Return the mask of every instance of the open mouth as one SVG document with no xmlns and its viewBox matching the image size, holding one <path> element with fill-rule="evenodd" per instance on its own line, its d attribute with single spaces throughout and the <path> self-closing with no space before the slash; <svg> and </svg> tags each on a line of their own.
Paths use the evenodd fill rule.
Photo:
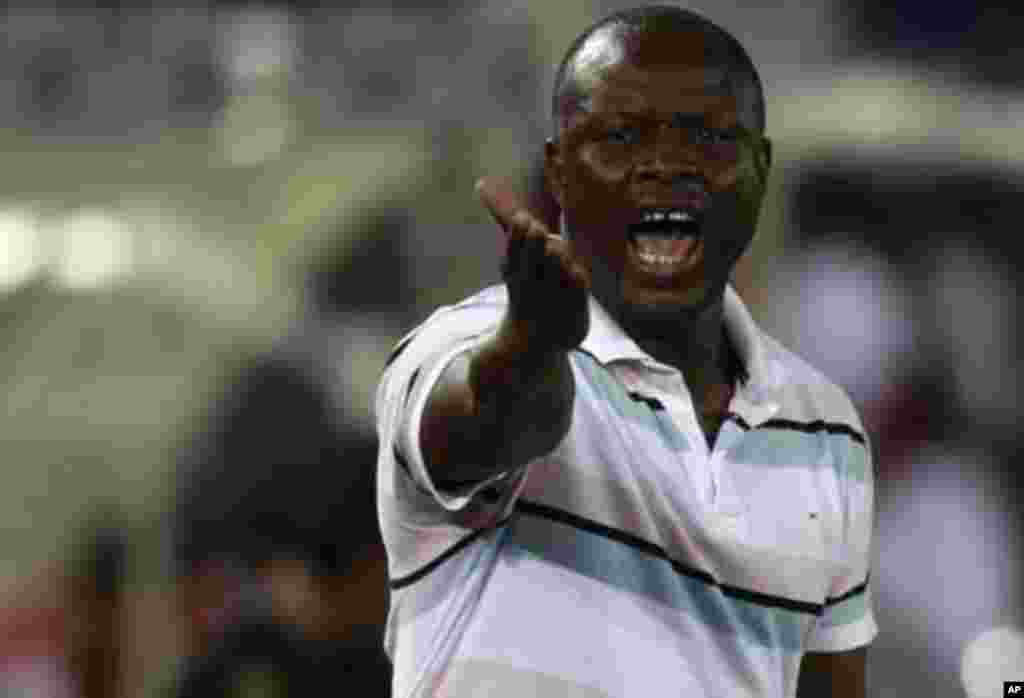
<svg viewBox="0 0 1024 698">
<path fill-rule="evenodd" d="M 703 246 L 701 240 L 702 217 L 700 212 L 681 208 L 653 208 L 642 210 L 639 220 L 628 226 L 630 246 L 641 266 L 657 274 L 669 274 L 692 267 L 699 261 Z"/>
</svg>

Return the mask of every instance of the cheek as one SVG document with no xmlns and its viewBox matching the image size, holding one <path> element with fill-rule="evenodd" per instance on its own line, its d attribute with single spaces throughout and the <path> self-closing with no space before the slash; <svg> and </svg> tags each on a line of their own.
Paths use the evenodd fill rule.
<svg viewBox="0 0 1024 698">
<path fill-rule="evenodd" d="M 623 268 L 627 251 L 627 242 L 624 223 L 615 219 L 615 212 L 608 207 L 581 202 L 571 210 L 566 210 L 565 214 L 572 234 L 571 243 L 573 253 L 583 260 L 588 269 L 593 270 L 596 262 L 598 266 L 617 273 Z"/>
<path fill-rule="evenodd" d="M 706 175 L 713 191 L 727 191 L 732 189 L 736 186 L 740 175 L 742 152 L 741 148 L 735 143 L 726 143 L 707 147 L 704 152 L 706 168 Z"/>
<path fill-rule="evenodd" d="M 720 192 L 729 191 L 735 188 L 738 182 L 738 172 L 736 167 L 732 166 L 719 169 L 710 174 L 709 178 L 712 192 Z"/>
<path fill-rule="evenodd" d="M 574 254 L 589 262 L 593 260 L 599 260 L 602 266 L 613 271 L 619 271 L 624 264 L 627 242 L 622 226 L 609 225 L 607 221 L 575 220 L 570 219 L 570 224 L 573 231 L 572 246 Z M 592 263 L 587 266 L 592 268 Z"/>
<path fill-rule="evenodd" d="M 734 145 L 735 156 L 731 163 L 724 163 L 711 177 L 713 190 L 720 192 L 730 192 L 734 193 L 737 213 L 742 221 L 752 226 L 756 224 L 757 218 L 764 192 L 767 173 L 759 164 L 754 149 L 746 144 Z"/>
<path fill-rule="evenodd" d="M 603 153 L 597 148 L 582 148 L 579 153 L 577 175 L 581 178 L 577 181 L 585 182 L 587 187 L 596 190 L 611 189 L 621 187 L 627 178 L 629 171 L 629 162 L 624 158 L 613 158 Z"/>
<path fill-rule="evenodd" d="M 571 192 L 568 197 L 566 214 L 574 234 L 574 243 L 585 256 L 599 257 L 608 265 L 625 252 L 625 211 L 630 209 L 626 184 L 628 180 L 629 168 L 627 164 L 603 158 L 593 150 L 581 149 L 569 178 L 572 183 Z"/>
<path fill-rule="evenodd" d="M 574 151 L 573 164 L 567 179 L 571 184 L 566 201 L 566 216 L 573 234 L 572 243 L 575 251 L 592 269 L 595 261 L 605 269 L 618 273 L 624 267 L 628 244 L 625 232 L 628 221 L 628 211 L 632 210 L 628 187 L 631 165 L 627 159 L 611 157 L 600 149 L 584 144 Z"/>
<path fill-rule="evenodd" d="M 706 158 L 710 161 L 724 165 L 735 164 L 739 157 L 740 150 L 738 144 L 734 143 L 721 143 L 708 146 L 705 151 Z"/>
</svg>

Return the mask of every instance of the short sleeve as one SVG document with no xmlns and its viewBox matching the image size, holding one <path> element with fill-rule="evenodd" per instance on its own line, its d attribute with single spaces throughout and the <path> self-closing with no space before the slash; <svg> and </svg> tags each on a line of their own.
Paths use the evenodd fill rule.
<svg viewBox="0 0 1024 698">
<path fill-rule="evenodd" d="M 382 507 L 387 506 L 390 514 L 407 524 L 430 526 L 440 523 L 473 526 L 473 518 L 493 518 L 496 506 L 502 510 L 507 501 L 503 495 L 521 483 L 521 472 L 501 473 L 454 492 L 440 489 L 432 480 L 426 466 L 419 442 L 420 423 L 430 393 L 444 371 L 456 357 L 475 348 L 492 336 L 500 320 L 503 306 L 495 303 L 478 303 L 442 309 L 400 343 L 379 384 L 374 405 L 379 439 L 378 474 L 378 501 Z M 491 501 L 487 506 L 468 506 L 485 490 Z"/>
<path fill-rule="evenodd" d="M 397 421 L 393 453 L 398 465 L 416 484 L 445 510 L 454 512 L 463 508 L 476 494 L 506 478 L 507 474 L 503 473 L 467 486 L 455 492 L 439 489 L 429 474 L 421 448 L 419 436 L 423 414 L 430 394 L 445 369 L 461 354 L 475 349 L 490 336 L 484 335 L 462 341 L 433 357 L 423 365 L 407 387 L 408 399 L 401 415 Z"/>
<path fill-rule="evenodd" d="M 839 465 L 843 502 L 843 564 L 840 572 L 834 579 L 821 616 L 817 619 L 808 642 L 807 650 L 815 652 L 838 652 L 850 650 L 870 643 L 878 633 L 872 602 L 871 571 L 874 524 L 874 476 L 869 446 L 862 438 L 845 439 L 837 459 Z"/>
</svg>

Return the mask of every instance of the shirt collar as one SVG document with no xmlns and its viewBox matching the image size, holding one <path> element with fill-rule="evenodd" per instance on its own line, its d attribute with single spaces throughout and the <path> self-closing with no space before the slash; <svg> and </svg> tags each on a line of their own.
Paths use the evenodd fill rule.
<svg viewBox="0 0 1024 698">
<path fill-rule="evenodd" d="M 723 300 L 723 322 L 749 378 L 737 392 L 734 409 L 751 424 L 762 422 L 778 409 L 778 394 L 783 382 L 780 363 L 770 357 L 763 334 L 740 297 L 729 284 L 725 289 Z M 580 346 L 604 365 L 617 361 L 631 360 L 639 362 L 654 370 L 664 370 L 664 365 L 657 362 L 638 345 L 591 295 L 590 300 L 590 330 Z"/>
</svg>

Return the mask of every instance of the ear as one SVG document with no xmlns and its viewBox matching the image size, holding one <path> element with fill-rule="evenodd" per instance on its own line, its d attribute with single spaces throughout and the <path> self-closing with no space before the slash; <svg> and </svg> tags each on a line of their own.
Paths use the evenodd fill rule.
<svg viewBox="0 0 1024 698">
<path fill-rule="evenodd" d="M 550 192 L 557 202 L 560 208 L 564 208 L 564 183 L 565 165 L 561 145 L 557 140 L 552 138 L 545 141 L 544 152 L 544 166 L 546 182 Z"/>
</svg>

